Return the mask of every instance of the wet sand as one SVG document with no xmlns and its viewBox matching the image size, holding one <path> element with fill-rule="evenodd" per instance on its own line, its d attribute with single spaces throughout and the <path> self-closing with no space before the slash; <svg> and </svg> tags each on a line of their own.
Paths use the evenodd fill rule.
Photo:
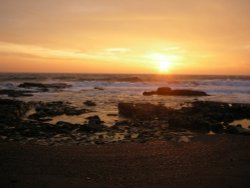
<svg viewBox="0 0 250 188">
<path fill-rule="evenodd" d="M 204 135 L 196 136 L 190 143 L 179 143 L 170 141 L 166 142 L 157 141 L 144 143 L 142 144 L 138 143 L 97 145 L 81 146 L 53 146 L 23 145 L 16 143 L 0 143 L 0 187 L 250 187 L 250 137 L 235 135 L 216 135 L 212 136 Z"/>
</svg>

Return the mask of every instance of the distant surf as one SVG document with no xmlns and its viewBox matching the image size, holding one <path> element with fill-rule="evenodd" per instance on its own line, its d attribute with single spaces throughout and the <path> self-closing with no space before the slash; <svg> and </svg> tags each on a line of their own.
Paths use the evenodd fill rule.
<svg viewBox="0 0 250 188">
<path fill-rule="evenodd" d="M 204 98 L 200 97 L 199 100 L 210 100 L 223 102 L 250 103 L 250 76 L 226 76 L 176 75 L 161 75 L 117 74 L 63 74 L 58 73 L 54 74 L 22 73 L 2 73 L 0 76 L 0 89 L 23 90 L 23 88 L 18 87 L 18 85 L 25 82 L 46 83 L 65 83 L 73 86 L 65 89 L 59 92 L 35 93 L 33 97 L 24 98 L 23 100 L 39 100 L 44 101 L 48 100 L 52 101 L 58 99 L 65 101 L 70 100 L 68 99 L 75 101 L 76 105 L 82 103 L 82 100 L 86 99 L 109 104 L 116 103 L 120 100 L 125 101 L 140 101 L 158 103 L 163 103 L 167 105 L 172 105 L 178 102 L 194 100 L 194 98 L 176 97 L 164 97 L 160 96 L 148 97 L 141 96 L 144 91 L 151 91 L 155 90 L 159 87 L 170 87 L 173 89 L 187 89 L 200 90 L 205 92 L 212 96 Z M 104 107 L 108 107 L 105 104 Z"/>
</svg>

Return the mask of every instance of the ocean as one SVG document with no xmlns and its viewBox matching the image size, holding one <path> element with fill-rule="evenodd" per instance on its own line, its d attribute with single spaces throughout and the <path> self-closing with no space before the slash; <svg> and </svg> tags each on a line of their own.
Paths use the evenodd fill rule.
<svg viewBox="0 0 250 188">
<path fill-rule="evenodd" d="M 18 100 L 31 101 L 42 101 L 46 102 L 51 101 L 64 101 L 81 108 L 86 107 L 83 103 L 84 101 L 89 100 L 96 102 L 97 106 L 93 107 L 88 107 L 93 111 L 92 114 L 98 114 L 106 122 L 111 124 L 120 117 L 113 116 L 115 117 L 107 116 L 107 114 L 117 114 L 117 104 L 120 102 L 128 102 L 143 103 L 147 102 L 156 104 L 160 103 L 166 106 L 177 108 L 181 107 L 186 102 L 190 102 L 196 100 L 200 100 L 215 101 L 233 103 L 250 103 L 250 76 L 217 76 L 185 75 L 160 75 L 112 74 L 33 74 L 29 73 L 25 74 L 3 73 L 0 76 L 0 89 L 23 90 L 23 88 L 19 88 L 18 85 L 25 82 L 46 83 L 66 83 L 72 85 L 72 87 L 61 90 L 54 90 L 52 89 L 48 92 L 39 92 L 30 97 L 19 97 Z M 152 91 L 157 89 L 159 87 L 170 87 L 173 89 L 188 89 L 199 90 L 207 92 L 210 96 L 202 97 L 158 96 L 144 96 L 141 94 L 145 91 Z M 76 118 L 62 116 L 54 119 L 53 121 L 62 120 L 66 119 L 76 123 L 86 116 L 83 115 Z M 6 96 L 2 95 L 1 98 L 9 98 Z"/>
</svg>

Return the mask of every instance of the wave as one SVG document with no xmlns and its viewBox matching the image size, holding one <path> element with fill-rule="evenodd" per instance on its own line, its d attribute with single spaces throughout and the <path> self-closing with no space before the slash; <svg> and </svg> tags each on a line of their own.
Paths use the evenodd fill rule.
<svg viewBox="0 0 250 188">
<path fill-rule="evenodd" d="M 4 73 L 6 74 L 0 74 L 0 89 L 19 89 L 17 85 L 26 81 L 30 82 L 51 83 L 66 83 L 72 85 L 73 87 L 66 90 L 78 91 L 86 89 L 92 89 L 96 87 L 106 88 L 112 90 L 130 91 L 135 90 L 137 91 L 154 90 L 160 87 L 166 86 L 175 89 L 196 89 L 204 91 L 210 94 L 224 94 L 228 95 L 233 94 L 250 94 L 250 76 L 197 76 L 193 75 L 189 76 L 181 75 L 140 75 L 130 74 L 132 75 L 106 74 L 30 74 L 32 73 L 26 74 L 10 74 Z"/>
</svg>

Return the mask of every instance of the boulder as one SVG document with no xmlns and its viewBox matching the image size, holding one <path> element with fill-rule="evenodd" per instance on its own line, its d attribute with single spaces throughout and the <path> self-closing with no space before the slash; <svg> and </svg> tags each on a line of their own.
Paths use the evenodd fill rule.
<svg viewBox="0 0 250 188">
<path fill-rule="evenodd" d="M 106 127 L 102 124 L 105 122 L 101 120 L 99 116 L 91 116 L 87 118 L 85 118 L 89 120 L 88 123 L 89 124 L 84 124 L 80 126 L 79 131 L 86 132 L 100 132 L 104 130 L 105 130 Z"/>
<path fill-rule="evenodd" d="M 158 95 L 175 96 L 208 96 L 208 94 L 202 91 L 192 90 L 180 89 L 172 90 L 171 88 L 167 87 L 162 87 L 160 89 L 159 87 L 156 91 L 144 92 L 143 95 L 147 96 L 154 95 Z"/>
<path fill-rule="evenodd" d="M 139 104 L 127 103 L 119 103 L 118 106 L 119 114 L 125 117 L 131 118 L 134 119 L 148 120 L 152 120 L 156 118 L 161 117 L 163 120 L 167 114 L 172 110 L 170 110 L 165 107 L 161 105 L 155 105 L 148 103 Z"/>
<path fill-rule="evenodd" d="M 101 91 L 105 89 L 101 87 L 100 87 L 94 87 L 95 90 L 100 90 Z"/>
<path fill-rule="evenodd" d="M 156 95 L 157 93 L 155 91 L 151 91 L 149 92 L 143 92 L 143 95 L 146 96 Z"/>
<path fill-rule="evenodd" d="M 161 95 L 166 95 L 181 96 L 208 96 L 208 94 L 202 91 L 190 90 L 184 90 L 178 89 L 180 90 L 171 90 L 169 93 L 168 95 L 168 93 L 164 94 L 158 94 Z"/>
<path fill-rule="evenodd" d="M 44 103 L 42 102 L 36 105 L 36 113 L 29 116 L 30 119 L 40 120 L 46 118 L 53 117 L 61 115 L 67 115 L 71 116 L 76 115 L 80 115 L 89 112 L 89 110 L 85 109 L 79 109 L 75 107 L 70 106 L 67 104 L 61 101 L 56 101 L 52 102 Z"/>
<path fill-rule="evenodd" d="M 10 97 L 28 97 L 33 96 L 32 91 L 15 90 L 0 90 L 0 95 L 6 95 Z"/>
<path fill-rule="evenodd" d="M 88 100 L 83 103 L 87 106 L 96 106 L 96 103 L 90 100 Z"/>
<path fill-rule="evenodd" d="M 234 126 L 229 126 L 225 131 L 224 126 L 236 119 L 245 119 L 250 117 L 250 105 L 244 104 L 235 104 L 229 105 L 226 103 L 203 101 L 196 101 L 192 102 L 192 106 L 184 107 L 180 109 L 173 109 L 165 107 L 164 106 L 145 103 L 144 104 L 124 103 L 118 103 L 119 114 L 131 119 L 136 122 L 137 125 L 141 123 L 138 122 L 143 122 L 143 126 L 145 127 L 145 122 L 149 121 L 151 126 L 154 120 L 162 122 L 168 122 L 168 127 L 172 129 L 185 129 L 197 131 L 207 132 L 212 131 L 218 133 L 222 133 L 224 132 L 229 133 L 249 135 L 249 130 Z M 158 126 L 157 124 L 152 127 Z"/>
<path fill-rule="evenodd" d="M 89 120 L 88 123 L 90 125 L 99 125 L 105 122 L 101 120 L 99 116 L 91 116 L 87 118 L 85 118 Z"/>
<path fill-rule="evenodd" d="M 32 106 L 30 103 L 26 103 L 21 101 L 16 100 L 4 99 L 0 99 L 0 123 L 7 124 L 7 125 L 12 124 L 17 124 L 31 107 Z"/>
<path fill-rule="evenodd" d="M 158 88 L 156 92 L 156 94 L 161 95 L 165 95 L 169 94 L 172 90 L 171 88 L 167 87 L 160 87 L 162 88 Z"/>
<path fill-rule="evenodd" d="M 17 87 L 26 88 L 37 88 L 43 91 L 48 91 L 50 89 L 63 89 L 67 88 L 72 87 L 71 85 L 63 83 L 50 83 L 52 84 L 38 83 L 26 82 L 21 84 Z"/>
</svg>

